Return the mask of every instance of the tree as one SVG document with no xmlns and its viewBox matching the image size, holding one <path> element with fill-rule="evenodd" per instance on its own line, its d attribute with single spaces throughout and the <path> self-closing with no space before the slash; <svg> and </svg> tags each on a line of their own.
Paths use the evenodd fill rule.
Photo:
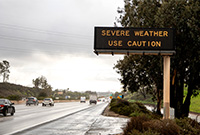
<svg viewBox="0 0 200 135">
<path fill-rule="evenodd" d="M 47 88 L 50 86 L 48 85 L 46 77 L 42 76 L 35 79 L 36 80 L 33 79 L 32 81 L 33 85 L 37 88 L 43 88 L 41 89 Z"/>
<path fill-rule="evenodd" d="M 39 88 L 40 84 L 40 78 L 39 77 L 34 80 L 33 78 L 32 82 L 34 86 L 34 87 Z"/>
<path fill-rule="evenodd" d="M 119 60 L 115 66 L 114 69 L 117 69 L 117 73 L 119 73 L 121 75 L 122 79 L 120 79 L 120 80 L 123 85 L 124 92 L 125 91 L 136 92 L 140 92 L 144 97 L 149 93 L 153 95 L 157 100 L 157 113 L 160 114 L 161 114 L 161 110 L 162 92 L 162 86 L 163 88 L 162 81 L 162 62 L 160 57 L 159 56 L 155 57 L 156 56 L 125 56 L 123 60 Z"/>
<path fill-rule="evenodd" d="M 3 77 L 3 82 L 7 82 L 9 78 L 10 69 L 9 71 L 9 69 L 10 65 L 8 61 L 4 60 L 3 62 L 0 62 L 0 75 L 4 76 Z"/>
<path fill-rule="evenodd" d="M 175 116 L 179 118 L 182 117 L 188 116 L 191 97 L 199 94 L 200 84 L 200 36 L 200 4 L 199 0 L 144 0 L 125 0 L 125 4 L 123 9 L 118 10 L 120 18 L 116 21 L 125 27 L 140 27 L 169 28 L 174 28 L 175 32 L 176 40 L 176 54 L 171 59 L 171 81 L 172 79 L 171 88 L 171 107 L 175 107 Z M 155 56 L 149 56 L 145 58 L 141 58 L 142 60 L 137 62 L 136 64 L 144 65 L 146 68 L 148 60 L 150 60 Z M 155 71 L 159 73 L 159 69 L 155 69 L 154 67 L 149 67 L 149 70 L 144 74 L 151 76 L 149 72 L 150 71 Z M 157 74 L 154 79 L 152 75 L 153 83 L 157 85 L 156 79 L 162 78 L 162 74 Z M 187 95 L 184 101 L 184 94 L 183 96 L 184 85 L 188 85 Z M 156 67 L 160 68 L 162 66 L 160 64 L 156 64 Z M 160 83 L 158 87 L 162 89 Z M 139 79 L 143 76 L 139 75 Z M 134 58 L 136 56 L 129 56 Z"/>
<path fill-rule="evenodd" d="M 50 96 L 52 92 L 52 88 L 51 85 L 48 84 L 47 81 L 46 77 L 42 76 L 37 78 L 34 80 L 33 78 L 32 82 L 34 86 L 34 87 L 39 88 L 41 88 L 43 93 L 45 93 L 49 96 Z"/>
<path fill-rule="evenodd" d="M 39 97 L 45 98 L 48 97 L 47 93 L 43 91 L 41 91 L 38 96 Z"/>
</svg>

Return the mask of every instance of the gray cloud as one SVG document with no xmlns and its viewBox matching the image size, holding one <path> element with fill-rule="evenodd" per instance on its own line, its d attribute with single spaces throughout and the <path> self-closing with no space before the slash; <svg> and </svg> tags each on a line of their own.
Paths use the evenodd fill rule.
<svg viewBox="0 0 200 135">
<path fill-rule="evenodd" d="M 53 78 L 63 78 L 61 74 L 57 75 L 53 74 L 52 71 L 48 67 L 55 61 L 60 61 L 73 65 L 71 61 L 64 58 L 69 56 L 73 59 L 79 58 L 79 61 L 85 61 L 85 65 L 95 65 L 105 67 L 110 66 L 110 72 L 114 64 L 112 57 L 97 56 L 93 53 L 94 33 L 94 26 L 113 26 L 117 12 L 117 8 L 123 6 L 123 0 L 50 0 L 0 0 L 0 7 L 0 61 L 7 59 L 11 64 L 13 73 L 11 79 L 24 84 L 28 84 L 22 78 L 30 74 L 31 74 L 29 80 L 34 77 L 43 73 L 53 82 Z M 98 71 L 95 71 L 87 74 L 91 77 L 85 80 L 101 81 L 105 80 L 118 80 L 113 75 L 113 71 L 110 75 L 106 76 L 109 72 L 105 72 L 98 76 Z M 99 65 L 98 59 L 104 59 L 103 64 Z M 85 69 L 78 68 L 83 73 Z M 21 71 L 22 77 L 18 77 Z M 34 70 L 36 70 L 34 75 Z"/>
</svg>

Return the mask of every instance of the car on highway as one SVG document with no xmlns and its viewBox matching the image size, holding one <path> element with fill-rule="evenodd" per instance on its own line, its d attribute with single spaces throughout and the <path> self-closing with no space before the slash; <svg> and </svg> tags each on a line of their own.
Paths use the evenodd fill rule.
<svg viewBox="0 0 200 135">
<path fill-rule="evenodd" d="M 86 97 L 81 97 L 80 99 L 80 103 L 83 103 L 81 102 L 86 103 Z"/>
<path fill-rule="evenodd" d="M 26 99 L 26 105 L 28 106 L 29 105 L 30 107 L 31 104 L 36 105 L 40 104 L 39 103 L 37 98 L 35 97 L 30 97 Z"/>
<path fill-rule="evenodd" d="M 12 115 L 14 115 L 15 111 L 15 107 L 14 106 L 13 107 L 14 103 L 11 103 L 10 100 L 6 99 L 0 99 L 0 113 L 1 113 L 5 116 L 7 116 L 8 112 L 9 113 Z"/>
<path fill-rule="evenodd" d="M 49 106 L 54 106 L 54 102 L 52 98 L 45 98 L 42 103 L 42 106 L 51 105 Z"/>
</svg>

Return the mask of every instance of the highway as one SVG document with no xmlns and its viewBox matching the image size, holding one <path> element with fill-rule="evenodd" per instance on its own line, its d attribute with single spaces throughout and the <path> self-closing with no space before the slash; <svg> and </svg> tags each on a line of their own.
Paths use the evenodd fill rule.
<svg viewBox="0 0 200 135">
<path fill-rule="evenodd" d="M 15 115 L 13 116 L 8 115 L 7 117 L 0 115 L 0 134 L 3 135 L 15 134 L 16 135 L 32 135 L 39 134 L 43 135 L 56 134 L 83 135 L 91 134 L 92 133 L 97 134 L 101 133 L 101 135 L 113 133 L 114 134 L 122 132 L 121 127 L 126 123 L 128 119 L 118 118 L 106 117 L 101 115 L 103 111 L 108 104 L 109 103 L 101 103 L 89 105 L 89 103 L 71 102 L 65 103 L 56 103 L 55 106 L 41 106 L 41 103 L 37 106 L 31 105 L 33 106 L 25 106 L 25 104 L 15 105 L 16 111 Z"/>
</svg>

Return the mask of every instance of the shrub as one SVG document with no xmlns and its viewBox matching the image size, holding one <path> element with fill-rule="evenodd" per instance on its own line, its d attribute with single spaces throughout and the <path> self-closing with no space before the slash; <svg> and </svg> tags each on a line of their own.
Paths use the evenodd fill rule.
<svg viewBox="0 0 200 135">
<path fill-rule="evenodd" d="M 194 120 L 193 120 L 189 118 L 184 118 L 182 119 L 176 119 L 176 123 L 180 128 L 180 130 L 181 134 L 186 135 L 200 135 L 200 127 L 199 123 Z"/>
<path fill-rule="evenodd" d="M 135 117 L 144 115 L 144 113 L 141 113 L 136 111 L 132 113 L 128 116 L 132 117 Z"/>
<path fill-rule="evenodd" d="M 116 113 L 123 115 L 130 116 L 128 115 L 132 112 L 131 111 L 129 107 L 129 102 L 124 100 L 119 99 L 115 100 L 117 99 L 113 99 L 110 104 L 110 110 L 114 111 Z"/>
<path fill-rule="evenodd" d="M 110 106 L 113 107 L 118 107 L 129 106 L 129 102 L 125 100 L 119 99 L 112 99 Z"/>
<path fill-rule="evenodd" d="M 132 117 L 125 128 L 123 129 L 124 133 L 124 135 L 200 135 L 200 126 L 198 122 L 189 118 L 179 119 L 174 120 L 166 119 L 162 119 L 162 116 L 155 113 L 149 112 L 143 104 L 138 102 L 130 103 L 128 101 L 115 99 L 113 101 L 112 99 L 110 106 L 112 111 L 116 112 L 116 113 Z"/>
<path fill-rule="evenodd" d="M 147 110 L 145 106 L 142 104 L 138 102 L 133 103 L 129 103 L 128 101 L 120 99 L 113 99 L 110 104 L 110 110 L 115 112 L 116 113 L 127 116 L 138 116 L 143 114 L 144 113 L 151 114 L 151 112 Z"/>
<path fill-rule="evenodd" d="M 180 128 L 176 123 L 174 120 L 169 120 L 165 119 L 163 120 L 155 119 L 151 119 L 153 118 L 148 116 L 150 115 L 145 115 L 145 114 L 140 116 L 134 117 L 133 116 L 129 122 L 128 122 L 126 127 L 123 129 L 124 133 L 124 135 L 158 135 L 179 135 L 180 133 Z"/>
<path fill-rule="evenodd" d="M 143 123 L 148 121 L 152 119 L 150 118 L 146 115 L 142 115 L 137 117 L 132 117 L 129 122 L 128 122 L 126 127 L 123 129 L 124 133 L 124 135 L 128 135 L 129 133 L 133 132 L 133 129 L 140 131 L 139 132 L 143 131 Z"/>
<path fill-rule="evenodd" d="M 140 112 L 146 113 L 150 113 L 149 109 L 148 111 L 147 109 L 143 104 L 139 102 L 135 102 L 135 103 L 138 107 L 140 110 Z"/>
<path fill-rule="evenodd" d="M 128 116 L 135 110 L 132 109 L 128 106 L 123 106 L 125 107 L 120 107 L 120 109 L 118 111 L 119 114 L 122 115 Z"/>
<path fill-rule="evenodd" d="M 44 97 L 42 98 L 48 97 L 48 94 L 46 92 L 42 91 L 41 91 L 38 96 L 38 100 L 39 98 L 40 97 Z"/>
<path fill-rule="evenodd" d="M 17 101 L 21 100 L 21 96 L 17 95 L 11 95 L 7 97 L 9 100 L 17 100 Z"/>
<path fill-rule="evenodd" d="M 47 97 L 37 97 L 38 100 L 43 100 Z"/>
<path fill-rule="evenodd" d="M 142 132 L 141 132 L 137 130 L 133 129 L 130 133 L 127 134 L 130 135 L 159 135 L 161 134 L 154 131 L 150 130 L 149 130 Z M 124 135 L 125 135 L 125 134 L 124 133 Z"/>
<path fill-rule="evenodd" d="M 152 116 L 151 114 L 152 119 L 162 119 L 163 117 L 163 115 L 161 114 L 157 114 L 156 112 L 152 112 Z"/>
<path fill-rule="evenodd" d="M 163 135 L 178 135 L 180 134 L 180 130 L 178 125 L 176 125 L 175 121 L 167 119 L 163 119 L 165 120 L 153 120 L 146 122 L 143 123 L 143 127 L 145 131 L 150 130 L 154 131 Z"/>
</svg>

